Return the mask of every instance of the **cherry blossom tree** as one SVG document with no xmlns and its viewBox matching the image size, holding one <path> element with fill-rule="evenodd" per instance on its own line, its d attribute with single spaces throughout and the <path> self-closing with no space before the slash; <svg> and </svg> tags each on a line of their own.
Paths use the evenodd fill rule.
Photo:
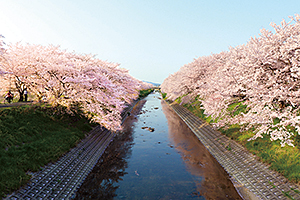
<svg viewBox="0 0 300 200">
<path fill-rule="evenodd" d="M 3 41 L 4 36 L 0 34 L 0 75 L 3 74 L 5 74 L 5 71 L 1 70 L 1 67 L 3 63 L 5 61 L 4 52 L 5 54 L 4 44 L 5 46 L 4 39 Z"/>
<path fill-rule="evenodd" d="M 5 52 L 6 52 L 4 40 L 4 36 L 0 34 L 0 83 L 1 85 L 0 90 L 1 96 L 2 96 L 6 95 L 4 93 L 10 89 L 9 87 L 10 85 L 9 78 L 10 76 L 8 72 L 4 70 L 4 65 L 6 62 Z"/>
<path fill-rule="evenodd" d="M 200 96 L 200 100 L 205 110 L 205 114 L 217 120 L 216 127 L 237 123 L 244 125 L 246 129 L 255 126 L 257 131 L 256 134 L 252 139 L 259 137 L 263 137 L 263 134 L 269 134 L 272 140 L 280 140 L 283 147 L 286 144 L 293 146 L 291 138 L 293 134 L 289 129 L 293 127 L 299 132 L 300 116 L 300 97 L 299 92 L 300 64 L 300 15 L 296 15 L 287 23 L 284 19 L 280 25 L 273 23 L 269 24 L 274 28 L 274 32 L 263 29 L 258 37 L 251 38 L 246 44 L 235 47 L 230 47 L 228 51 L 223 52 L 205 57 L 201 57 L 188 64 L 183 66 L 179 71 L 166 78 L 161 86 L 163 92 L 167 93 L 169 99 L 174 100 L 180 96 L 191 97 Z M 229 117 L 227 107 L 235 101 L 239 101 L 248 106 L 248 112 L 233 117 Z M 273 124 L 274 119 L 278 119 L 279 123 Z M 182 98 L 187 101 L 191 98 Z"/>
<path fill-rule="evenodd" d="M 25 89 L 33 93 L 41 100 L 45 100 L 54 106 L 61 105 L 65 106 L 71 110 L 75 104 L 81 107 L 84 112 L 94 120 L 109 129 L 114 130 L 119 130 L 121 121 L 120 115 L 126 104 L 130 104 L 134 99 L 138 98 L 139 90 L 150 86 L 130 76 L 127 70 L 120 68 L 119 64 L 103 61 L 94 57 L 94 55 L 80 54 L 63 50 L 58 46 L 49 45 L 47 46 L 16 43 L 17 44 L 10 45 L 5 54 L 6 62 L 1 67 L 13 77 L 14 86 L 18 91 L 21 97 Z"/>
</svg>

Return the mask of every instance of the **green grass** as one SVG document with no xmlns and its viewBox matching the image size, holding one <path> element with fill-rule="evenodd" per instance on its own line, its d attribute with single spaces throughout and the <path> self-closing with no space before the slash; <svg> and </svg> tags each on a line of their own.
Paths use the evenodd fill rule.
<svg viewBox="0 0 300 200">
<path fill-rule="evenodd" d="M 79 112 L 73 116 L 66 114 L 62 114 L 63 108 L 53 108 L 45 106 L 24 106 L 18 107 L 4 108 L 0 109 L 0 193 L 0 198 L 17 189 L 31 178 L 28 172 L 32 172 L 40 170 L 45 165 L 50 162 L 56 161 L 60 156 L 76 145 L 77 142 L 84 137 L 85 133 L 91 130 L 91 124 L 88 119 L 82 116 Z"/>
<path fill-rule="evenodd" d="M 139 97 L 139 99 L 143 98 L 147 96 L 155 90 L 151 88 L 152 89 L 140 90 Z"/>
<path fill-rule="evenodd" d="M 176 98 L 174 102 L 178 103 L 179 105 L 182 101 L 182 98 L 188 95 L 189 94 L 184 94 L 186 95 L 183 95 L 177 98 L 177 100 Z"/>
<path fill-rule="evenodd" d="M 227 109 L 227 111 L 231 114 L 229 115 L 233 117 L 237 115 L 238 115 L 242 112 L 243 113 L 247 113 L 248 109 L 247 110 L 247 105 L 242 104 L 244 103 L 244 101 L 242 102 L 235 102 L 229 105 Z"/>
<path fill-rule="evenodd" d="M 263 135 L 263 138 L 257 138 L 256 140 L 246 141 L 253 136 L 255 130 L 253 129 L 246 131 L 241 131 L 242 127 L 238 124 L 233 124 L 226 128 L 220 128 L 219 131 L 230 138 L 236 141 L 244 146 L 253 154 L 257 155 L 261 161 L 269 164 L 271 169 L 275 170 L 282 174 L 288 179 L 296 183 L 300 183 L 300 135 L 295 132 L 294 128 L 289 127 L 289 130 L 294 133 L 294 143 L 295 147 L 287 146 L 281 148 L 280 141 L 271 141 L 269 135 Z M 195 98 L 195 100 L 189 104 L 185 104 L 184 106 L 200 118 L 205 120 L 210 123 L 215 121 L 205 115 L 204 116 L 204 111 L 198 98 Z M 247 113 L 247 105 L 242 104 L 245 102 L 235 102 L 230 104 L 227 109 L 228 113 L 231 117 L 238 115 L 242 112 Z M 275 124 L 279 123 L 279 119 L 275 118 L 273 123 Z M 230 146 L 226 147 L 229 151 Z"/>
<path fill-rule="evenodd" d="M 295 193 L 300 194 L 300 191 L 296 189 L 291 188 L 291 191 L 292 189 Z"/>
<path fill-rule="evenodd" d="M 194 101 L 189 104 L 184 104 L 183 106 L 190 110 L 192 112 L 197 116 L 200 118 L 209 122 L 210 120 L 204 113 L 204 109 L 202 109 L 202 105 L 200 101 L 198 101 L 198 97 L 196 97 Z"/>
<path fill-rule="evenodd" d="M 298 146 L 293 147 L 289 146 L 281 147 L 281 146 L 279 141 L 271 141 L 269 135 L 266 135 L 262 138 L 257 138 L 256 140 L 248 141 L 247 140 L 252 137 L 254 133 L 250 131 L 246 131 L 242 132 L 238 126 L 239 125 L 232 125 L 227 129 L 219 129 L 222 133 L 231 138 L 235 140 L 244 146 L 252 153 L 258 156 L 262 162 L 270 164 L 270 168 L 277 171 L 282 174 L 291 181 L 296 182 L 296 183 L 300 182 L 300 152 Z"/>
</svg>

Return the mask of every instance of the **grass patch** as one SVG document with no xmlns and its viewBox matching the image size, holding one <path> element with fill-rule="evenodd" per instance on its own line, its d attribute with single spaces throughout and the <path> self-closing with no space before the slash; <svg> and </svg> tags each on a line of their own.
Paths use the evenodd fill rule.
<svg viewBox="0 0 300 200">
<path fill-rule="evenodd" d="M 189 94 L 185 94 L 181 96 L 174 100 L 176 101 L 173 101 L 179 104 L 182 102 L 182 98 L 188 95 Z"/>
<path fill-rule="evenodd" d="M 241 131 L 239 125 L 235 124 L 226 129 L 219 129 L 222 133 L 246 147 L 251 153 L 258 156 L 262 162 L 270 164 L 270 168 L 277 171 L 282 174 L 291 181 L 296 182 L 296 183 L 300 182 L 300 152 L 298 147 L 293 147 L 289 146 L 281 147 L 280 142 L 278 141 L 271 141 L 269 135 L 266 135 L 262 138 L 257 138 L 256 140 L 246 141 L 254 135 L 253 131 Z"/>
<path fill-rule="evenodd" d="M 226 146 L 226 149 L 229 151 L 233 150 L 232 149 L 230 145 L 230 144 Z"/>
<path fill-rule="evenodd" d="M 291 191 L 292 189 L 295 193 L 300 194 L 300 191 L 296 189 L 291 188 Z"/>
<path fill-rule="evenodd" d="M 198 95 L 197 98 L 196 96 L 193 102 L 192 100 L 192 102 L 188 104 L 184 104 L 183 106 L 185 107 L 197 116 L 202 119 L 207 121 L 207 118 L 209 123 L 210 119 L 204 114 L 204 108 L 203 110 L 202 105 L 200 101 L 198 101 L 198 97 L 199 99 Z"/>
<path fill-rule="evenodd" d="M 283 191 L 281 192 L 288 198 L 292 200 L 294 200 L 294 198 L 292 198 L 292 197 L 289 193 L 290 191 L 285 192 Z"/>
<path fill-rule="evenodd" d="M 231 114 L 229 115 L 233 117 L 237 115 L 238 115 L 242 112 L 243 113 L 247 113 L 248 109 L 247 110 L 247 105 L 242 104 L 244 103 L 244 101 L 242 102 L 235 102 L 229 105 L 228 106 L 227 111 Z"/>
<path fill-rule="evenodd" d="M 287 145 L 281 148 L 280 141 L 271 141 L 270 136 L 265 134 L 262 138 L 257 138 L 256 140 L 248 141 L 248 139 L 255 135 L 253 129 L 246 131 L 241 131 L 242 129 L 241 125 L 237 124 L 233 124 L 226 128 L 221 128 L 218 130 L 225 135 L 241 144 L 249 150 L 253 154 L 257 155 L 261 161 L 269 164 L 271 169 L 275 170 L 283 175 L 291 181 L 298 183 L 300 182 L 300 135 L 297 134 L 293 128 L 289 128 L 290 131 L 294 133 L 294 142 L 295 148 Z M 201 119 L 205 120 L 210 123 L 213 122 L 212 119 L 204 115 L 204 111 L 199 100 L 196 97 L 195 100 L 189 104 L 183 105 Z M 247 105 L 242 104 L 245 102 L 234 102 L 228 106 L 227 110 L 230 116 L 235 116 L 241 113 L 241 112 L 246 113 L 247 111 Z M 276 117 L 273 121 L 274 125 L 281 121 Z M 230 146 L 226 146 L 227 150 L 231 149 Z"/>
<path fill-rule="evenodd" d="M 147 96 L 155 90 L 151 88 L 152 89 L 140 90 L 139 97 L 139 99 L 143 98 Z"/>
<path fill-rule="evenodd" d="M 73 116 L 66 114 L 62 114 L 65 109 L 61 107 L 56 109 L 46 106 L 22 106 L 18 107 L 4 108 L 0 109 L 0 193 L 0 197 L 4 197 L 6 193 L 10 193 L 18 188 L 29 180 L 31 176 L 27 172 L 32 172 L 40 170 L 42 166 L 43 166 L 50 162 L 56 161 L 60 156 L 71 148 L 75 146 L 77 142 L 85 136 L 85 133 L 92 129 L 90 121 L 81 114 L 79 112 Z"/>
</svg>

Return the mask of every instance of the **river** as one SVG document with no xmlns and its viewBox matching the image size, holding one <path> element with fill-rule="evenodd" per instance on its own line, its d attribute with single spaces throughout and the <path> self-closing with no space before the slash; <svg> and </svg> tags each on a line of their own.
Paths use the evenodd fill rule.
<svg viewBox="0 0 300 200">
<path fill-rule="evenodd" d="M 152 199 L 181 199 L 241 199 L 230 180 L 229 176 L 214 158 L 201 143 L 185 124 L 167 104 L 162 100 L 159 93 L 153 93 L 139 102 L 134 108 L 130 116 L 125 120 L 123 133 L 116 136 L 104 153 L 92 171 L 85 180 L 76 195 L 76 199 Z"/>
</svg>

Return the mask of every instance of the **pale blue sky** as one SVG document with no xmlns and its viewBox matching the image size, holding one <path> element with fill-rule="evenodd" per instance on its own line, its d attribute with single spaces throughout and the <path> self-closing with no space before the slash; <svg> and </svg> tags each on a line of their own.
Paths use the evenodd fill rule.
<svg viewBox="0 0 300 200">
<path fill-rule="evenodd" d="M 5 43 L 14 43 L 20 41 L 26 43 L 47 45 L 48 44 L 60 45 L 63 49 L 80 53 L 89 53 L 96 54 L 100 59 L 118 63 L 124 68 L 129 69 L 131 75 L 139 79 L 160 83 L 170 74 L 176 72 L 182 66 L 192 61 L 199 56 L 205 56 L 227 50 L 229 46 L 234 46 L 246 43 L 251 36 L 257 36 L 261 28 L 271 29 L 270 22 L 280 23 L 282 19 L 288 19 L 288 17 L 300 12 L 300 0 L 291 0 L 253 0 L 249 1 L 233 0 L 206 0 L 84 0 L 0 0 L 0 34 L 5 35 Z"/>
</svg>

